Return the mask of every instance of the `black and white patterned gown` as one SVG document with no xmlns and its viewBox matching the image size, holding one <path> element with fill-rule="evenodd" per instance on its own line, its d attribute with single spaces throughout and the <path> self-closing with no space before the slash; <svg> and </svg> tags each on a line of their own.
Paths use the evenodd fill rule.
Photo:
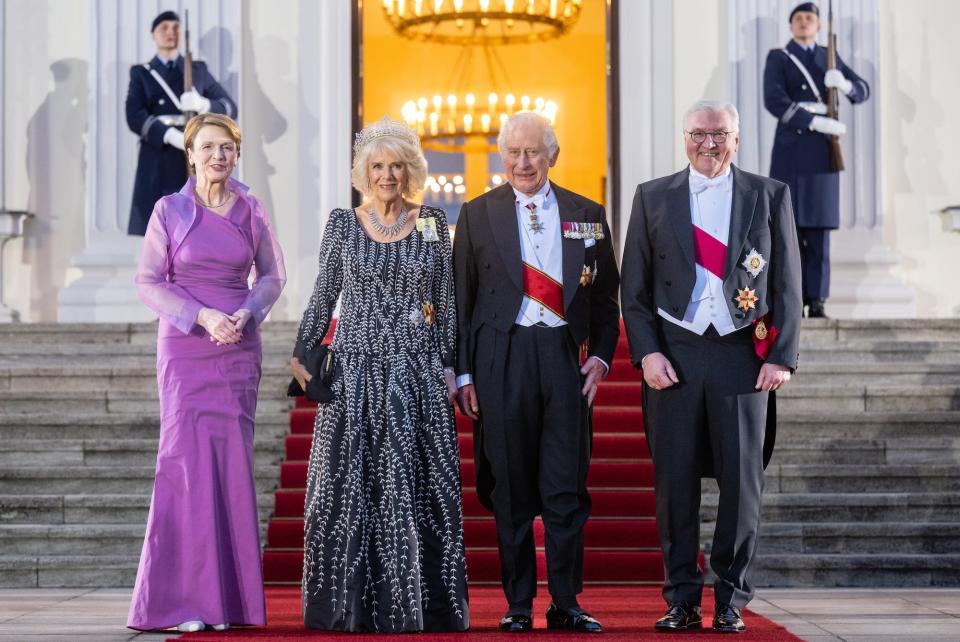
<svg viewBox="0 0 960 642">
<path fill-rule="evenodd" d="M 305 505 L 305 549 L 303 583 L 303 618 L 307 628 L 390 632 L 467 630 L 469 622 L 463 533 L 459 452 L 453 409 L 447 400 L 442 368 L 453 365 L 456 337 L 451 245 L 443 210 L 423 206 L 419 218 L 435 220 L 438 240 L 429 243 L 416 228 L 405 238 L 391 243 L 374 242 L 360 225 L 354 210 L 333 210 L 322 239 L 317 283 L 300 326 L 296 354 L 301 355 L 324 338 L 339 295 L 342 305 L 332 344 L 340 369 L 332 386 L 336 399 L 318 409 L 309 464 Z M 428 324 L 421 309 L 426 302 L 434 304 L 436 320 Z"/>
</svg>

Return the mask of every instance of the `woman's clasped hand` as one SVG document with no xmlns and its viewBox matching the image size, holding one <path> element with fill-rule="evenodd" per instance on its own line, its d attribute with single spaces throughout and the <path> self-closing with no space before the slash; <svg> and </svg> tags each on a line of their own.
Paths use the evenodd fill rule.
<svg viewBox="0 0 960 642">
<path fill-rule="evenodd" d="M 242 339 L 243 329 L 251 316 L 251 311 L 244 309 L 240 309 L 229 315 L 221 311 L 211 308 L 203 308 L 198 312 L 197 323 L 205 329 L 210 337 L 210 341 L 214 342 L 219 346 L 239 343 Z"/>
</svg>

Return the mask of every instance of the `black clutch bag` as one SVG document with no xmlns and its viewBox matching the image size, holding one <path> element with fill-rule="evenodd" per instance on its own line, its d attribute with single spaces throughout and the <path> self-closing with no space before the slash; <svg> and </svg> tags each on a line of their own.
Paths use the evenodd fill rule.
<svg viewBox="0 0 960 642">
<path fill-rule="evenodd" d="M 303 364 L 312 377 L 307 383 L 306 392 L 302 389 L 297 379 L 293 378 L 288 386 L 287 394 L 292 397 L 305 395 L 309 400 L 324 404 L 334 399 L 334 395 L 331 387 L 337 371 L 337 366 L 334 351 L 328 344 L 320 344 L 305 354 L 305 363 Z"/>
</svg>

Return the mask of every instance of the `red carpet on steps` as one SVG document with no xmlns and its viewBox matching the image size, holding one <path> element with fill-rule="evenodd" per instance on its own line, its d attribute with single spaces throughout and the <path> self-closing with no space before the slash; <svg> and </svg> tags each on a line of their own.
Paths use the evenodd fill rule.
<svg viewBox="0 0 960 642">
<path fill-rule="evenodd" d="M 593 505 L 586 533 L 585 578 L 586 584 L 659 584 L 662 580 L 662 563 L 654 520 L 653 469 L 643 431 L 643 420 L 640 405 L 640 375 L 629 363 L 626 339 L 622 337 L 617 349 L 610 375 L 601 385 L 595 402 L 594 419 L 593 455 L 588 479 Z M 280 486 L 275 495 L 275 512 L 269 523 L 264 561 L 264 576 L 268 585 L 299 585 L 302 567 L 304 489 L 316 407 L 300 399 L 290 418 L 291 433 L 286 437 L 285 460 L 281 465 Z M 472 585 L 499 583 L 499 566 L 493 517 L 480 505 L 473 487 L 474 475 L 472 423 L 458 414 L 457 422 L 462 460 L 461 467 L 464 490 L 464 510 L 468 576 Z M 540 561 L 540 579 L 545 581 L 542 526 L 538 521 L 536 530 Z"/>
<path fill-rule="evenodd" d="M 647 586 L 613 587 L 589 586 L 581 596 L 581 603 L 603 623 L 606 632 L 596 638 L 546 630 L 544 614 L 549 597 L 538 597 L 534 609 L 534 632 L 520 637 L 525 640 L 568 642 L 589 637 L 600 642 L 615 640 L 686 640 L 695 639 L 732 640 L 730 635 L 713 633 L 709 628 L 697 633 L 659 634 L 652 629 L 653 623 L 662 614 L 664 606 L 657 587 Z M 220 641 L 243 640 L 250 642 L 290 642 L 306 638 L 330 640 L 359 640 L 358 635 L 307 630 L 303 628 L 300 613 L 300 588 L 267 586 L 267 610 L 268 626 L 264 628 L 235 628 L 223 633 L 211 632 L 185 634 L 172 640 Z M 495 626 L 507 607 L 499 587 L 485 586 L 470 586 L 471 629 L 468 633 L 446 634 L 416 634 L 416 639 L 443 641 L 486 639 L 521 639 L 498 631 Z M 747 632 L 733 637 L 739 642 L 801 640 L 782 627 L 756 614 L 744 612 Z M 704 620 L 708 628 L 712 615 L 712 594 L 708 590 L 704 596 Z"/>
</svg>

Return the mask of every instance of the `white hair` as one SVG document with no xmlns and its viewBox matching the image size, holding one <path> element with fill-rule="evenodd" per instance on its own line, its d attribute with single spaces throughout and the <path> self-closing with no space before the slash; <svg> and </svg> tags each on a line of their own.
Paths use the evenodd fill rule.
<svg viewBox="0 0 960 642">
<path fill-rule="evenodd" d="M 498 147 L 501 154 L 504 152 L 505 142 L 507 136 L 510 131 L 517 126 L 523 124 L 530 124 L 538 126 L 543 129 L 543 144 L 552 158 L 559 150 L 558 142 L 553 128 L 549 119 L 539 113 L 532 111 L 519 111 L 508 117 L 501 128 L 498 138 Z"/>
<path fill-rule="evenodd" d="M 412 199 L 416 197 L 423 189 L 428 173 L 427 162 L 419 146 L 415 145 L 408 140 L 395 136 L 382 136 L 372 140 L 358 149 L 355 155 L 351 171 L 351 180 L 353 187 L 359 191 L 366 199 L 372 198 L 374 189 L 370 182 L 368 164 L 371 156 L 378 152 L 387 151 L 399 158 L 406 168 L 406 178 L 400 190 L 403 197 Z"/>
<path fill-rule="evenodd" d="M 685 112 L 683 120 L 683 128 L 686 130 L 689 119 L 693 114 L 701 111 L 722 112 L 726 113 L 731 119 L 732 131 L 739 132 L 739 126 L 740 118 L 737 108 L 732 103 L 714 100 L 700 100 L 696 102 Z"/>
</svg>

